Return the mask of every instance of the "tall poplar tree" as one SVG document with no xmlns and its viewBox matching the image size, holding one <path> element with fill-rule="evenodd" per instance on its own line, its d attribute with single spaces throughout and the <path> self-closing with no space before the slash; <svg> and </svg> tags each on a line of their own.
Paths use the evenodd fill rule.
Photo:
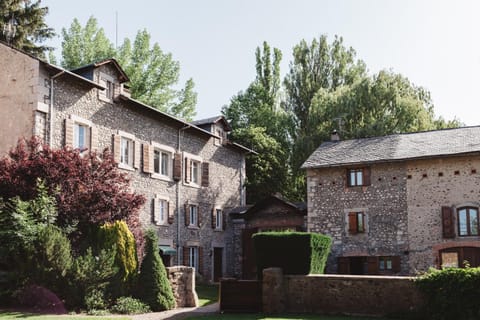
<svg viewBox="0 0 480 320">
<path fill-rule="evenodd" d="M 48 13 L 48 7 L 41 7 L 41 0 L 34 1 L 18 0 L 0 0 L 0 41 L 9 42 L 12 46 L 39 57 L 45 57 L 45 52 L 53 49 L 39 44 L 51 38 L 55 35 L 53 28 L 48 27 L 45 21 L 45 17 Z M 15 34 L 11 39 L 7 39 L 7 33 L 2 31 L 7 29 L 10 20 L 15 27 Z"/>
</svg>

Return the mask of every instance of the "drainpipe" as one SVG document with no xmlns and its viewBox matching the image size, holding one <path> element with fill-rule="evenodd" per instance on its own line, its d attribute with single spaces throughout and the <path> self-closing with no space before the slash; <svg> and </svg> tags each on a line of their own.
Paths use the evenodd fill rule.
<svg viewBox="0 0 480 320">
<path fill-rule="evenodd" d="M 184 157 L 182 155 L 181 157 L 181 170 L 180 181 L 177 182 L 176 187 L 176 199 L 177 221 L 177 237 L 176 241 L 177 259 L 177 265 L 179 265 L 180 261 L 180 205 L 180 187 L 183 180 Z M 178 129 L 177 142 L 177 153 L 181 152 L 181 132 L 191 127 L 190 125 L 185 125 L 185 126 Z"/>
<path fill-rule="evenodd" d="M 53 146 L 53 142 L 54 116 L 54 80 L 65 73 L 65 71 L 60 71 L 60 72 L 56 74 L 50 78 L 50 93 L 49 114 L 49 139 L 48 143 L 51 148 Z"/>
</svg>

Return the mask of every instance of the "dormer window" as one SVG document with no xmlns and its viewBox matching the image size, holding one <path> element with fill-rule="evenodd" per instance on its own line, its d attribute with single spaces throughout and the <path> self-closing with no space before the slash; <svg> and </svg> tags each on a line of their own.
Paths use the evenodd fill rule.
<svg viewBox="0 0 480 320">
<path fill-rule="evenodd" d="M 114 81 L 113 77 L 112 77 L 107 74 L 100 72 L 99 77 L 99 84 L 105 87 L 105 90 L 99 89 L 99 99 L 103 101 L 110 102 L 114 101 L 113 100 L 114 92 Z"/>
</svg>

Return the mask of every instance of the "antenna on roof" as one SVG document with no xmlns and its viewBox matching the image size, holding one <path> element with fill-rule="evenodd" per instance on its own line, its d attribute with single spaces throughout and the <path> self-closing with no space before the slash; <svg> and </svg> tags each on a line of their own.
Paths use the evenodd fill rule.
<svg viewBox="0 0 480 320">
<path fill-rule="evenodd" d="M 118 11 L 115 12 L 116 17 L 115 20 L 116 20 L 115 33 L 115 48 L 118 49 Z"/>
</svg>

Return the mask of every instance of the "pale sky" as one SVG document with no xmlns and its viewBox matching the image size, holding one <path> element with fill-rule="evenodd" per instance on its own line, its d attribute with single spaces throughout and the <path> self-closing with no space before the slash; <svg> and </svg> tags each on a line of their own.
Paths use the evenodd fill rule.
<svg viewBox="0 0 480 320">
<path fill-rule="evenodd" d="M 431 0 L 256 0 L 138 0 L 134 1 L 104 0 L 69 1 L 65 0 L 42 0 L 42 4 L 50 9 L 46 22 L 60 34 L 63 27 L 68 28 L 76 16 L 84 26 L 90 15 L 95 16 L 109 38 L 115 43 L 116 28 L 115 17 L 118 12 L 118 45 L 127 37 L 134 39 L 137 30 L 147 29 L 152 36 L 152 42 L 158 42 L 163 51 L 172 53 L 174 59 L 180 62 L 182 83 L 191 77 L 195 83 L 195 89 L 198 93 L 197 118 L 204 118 L 220 114 L 221 107 L 229 103 L 231 97 L 247 87 L 255 78 L 255 48 L 266 41 L 273 47 L 279 48 L 283 52 L 282 73 L 286 74 L 292 54 L 292 48 L 303 39 L 309 42 L 323 34 L 327 34 L 331 42 L 335 34 L 344 37 L 344 45 L 355 48 L 358 58 L 366 62 L 370 74 L 386 68 L 406 76 L 416 85 L 424 87 L 430 91 L 435 107 L 435 114 L 446 119 L 458 118 L 467 125 L 480 125 L 480 79 L 480 1 L 472 0 L 439 1 Z M 61 39 L 57 38 L 50 44 L 58 48 L 57 56 L 61 48 Z"/>
</svg>

